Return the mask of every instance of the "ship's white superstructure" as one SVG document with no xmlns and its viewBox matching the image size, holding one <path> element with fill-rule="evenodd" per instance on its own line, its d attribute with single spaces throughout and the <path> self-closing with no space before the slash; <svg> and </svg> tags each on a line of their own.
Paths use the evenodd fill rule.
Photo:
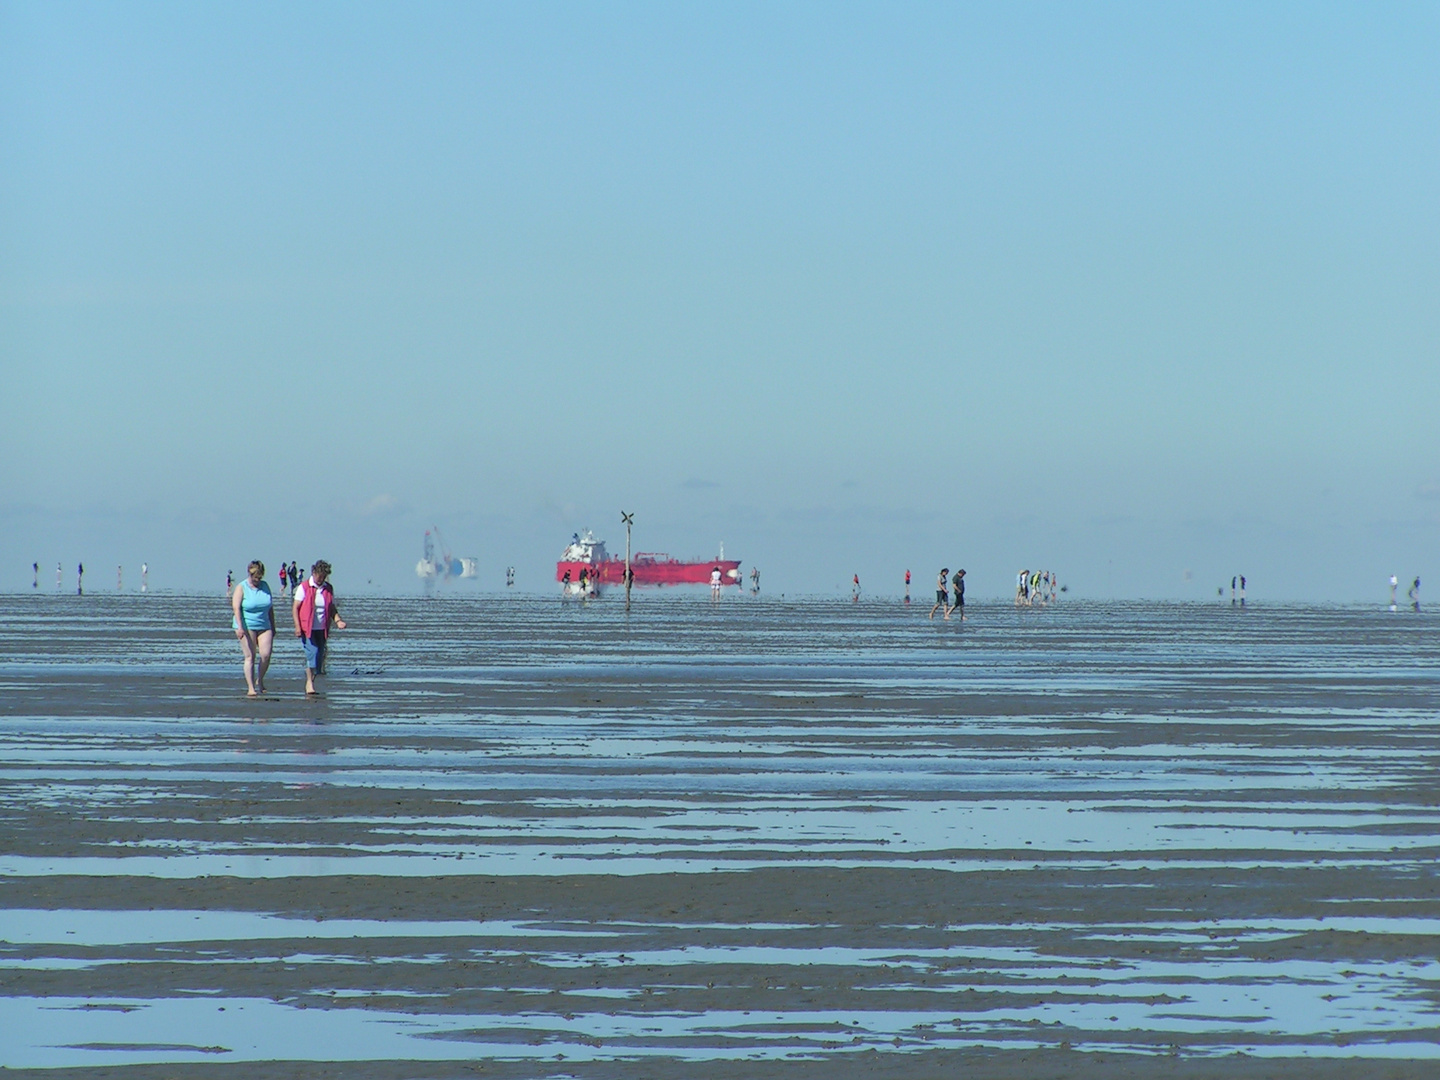
<svg viewBox="0 0 1440 1080">
<path fill-rule="evenodd" d="M 572 535 L 572 540 L 562 555 L 562 562 L 572 564 L 561 577 L 562 595 L 567 597 L 586 598 L 599 595 L 600 576 L 599 568 L 607 559 L 605 542 L 596 538 L 589 529 Z"/>
</svg>

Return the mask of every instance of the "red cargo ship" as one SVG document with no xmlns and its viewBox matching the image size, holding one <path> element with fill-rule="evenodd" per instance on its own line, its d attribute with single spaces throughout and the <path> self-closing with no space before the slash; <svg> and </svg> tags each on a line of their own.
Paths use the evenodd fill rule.
<svg viewBox="0 0 1440 1080">
<path fill-rule="evenodd" d="M 625 559 L 608 556 L 604 541 L 596 539 L 589 530 L 573 536 L 557 565 L 556 580 L 562 583 L 565 596 L 597 596 L 602 586 L 624 586 Z M 723 559 L 723 547 L 720 558 L 682 561 L 661 553 L 636 553 L 630 561 L 634 585 L 712 584 L 715 570 L 720 570 L 720 584 L 740 586 L 741 582 L 740 561 Z"/>
</svg>

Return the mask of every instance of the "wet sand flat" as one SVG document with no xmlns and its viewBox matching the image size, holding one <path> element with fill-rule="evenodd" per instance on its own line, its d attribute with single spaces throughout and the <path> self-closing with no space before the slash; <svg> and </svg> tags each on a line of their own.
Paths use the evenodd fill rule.
<svg viewBox="0 0 1440 1080">
<path fill-rule="evenodd" d="M 414 1077 L 1434 1076 L 1440 1068 L 1440 656 L 1430 615 L 1338 608 L 1061 603 L 1043 611 L 977 604 L 966 624 L 926 621 L 927 605 L 644 594 L 628 618 L 619 603 L 507 597 L 343 601 L 353 630 L 337 635 L 322 699 L 305 700 L 299 644 L 281 637 L 266 699 L 247 700 L 223 598 L 162 596 L 0 597 L 0 1063 L 14 1075 Z"/>
</svg>

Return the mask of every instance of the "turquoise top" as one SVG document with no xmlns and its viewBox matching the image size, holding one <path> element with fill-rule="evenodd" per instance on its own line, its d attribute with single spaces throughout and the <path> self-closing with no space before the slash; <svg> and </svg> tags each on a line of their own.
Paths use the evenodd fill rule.
<svg viewBox="0 0 1440 1080">
<path fill-rule="evenodd" d="M 241 612 L 246 630 L 259 631 L 272 630 L 272 616 L 273 600 L 268 584 L 262 580 L 258 586 L 252 586 L 247 579 L 241 582 L 242 593 Z"/>
</svg>

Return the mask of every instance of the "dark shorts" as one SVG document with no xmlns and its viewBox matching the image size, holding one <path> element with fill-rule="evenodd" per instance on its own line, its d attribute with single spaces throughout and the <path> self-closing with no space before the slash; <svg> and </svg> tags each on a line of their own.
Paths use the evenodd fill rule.
<svg viewBox="0 0 1440 1080">
<path fill-rule="evenodd" d="M 949 598 L 947 590 L 937 590 L 936 597 L 937 604 L 948 605 Z"/>
<path fill-rule="evenodd" d="M 317 672 L 322 672 L 326 649 L 326 633 L 322 631 L 312 631 L 310 635 L 302 639 L 305 651 L 307 668 Z"/>
<path fill-rule="evenodd" d="M 954 606 L 959 607 L 964 605 L 964 598 L 963 593 L 959 593 L 957 592 L 955 596 L 955 601 Z"/>
</svg>

